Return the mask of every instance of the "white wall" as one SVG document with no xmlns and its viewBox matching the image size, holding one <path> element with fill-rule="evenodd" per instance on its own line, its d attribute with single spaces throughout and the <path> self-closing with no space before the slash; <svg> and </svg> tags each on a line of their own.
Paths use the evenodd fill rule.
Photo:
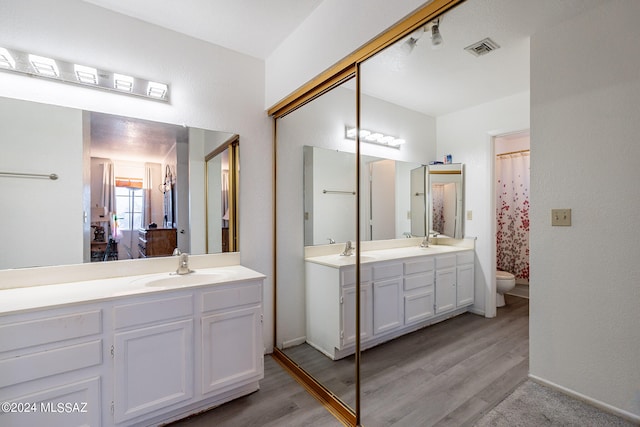
<svg viewBox="0 0 640 427">
<path fill-rule="evenodd" d="M 640 97 L 640 1 L 613 0 L 531 38 L 531 274 L 530 371 L 533 376 L 633 414 L 640 423 L 640 229 L 637 222 L 640 205 L 640 143 L 639 101 Z M 550 227 L 551 208 L 572 208 L 572 227 Z"/>
<path fill-rule="evenodd" d="M 486 302 L 490 297 L 491 283 L 495 274 L 492 262 L 495 257 L 495 235 L 492 231 L 495 227 L 495 204 L 492 191 L 493 179 L 492 169 L 494 160 L 492 153 L 492 136 L 529 128 L 529 93 L 525 92 L 446 115 L 437 118 L 437 157 L 442 158 L 444 154 L 452 154 L 453 162 L 464 163 L 464 182 L 465 188 L 464 213 L 464 235 L 468 237 L 476 237 L 475 299 L 474 310 L 492 317 L 495 312 L 495 301 L 487 307 Z M 472 220 L 466 220 L 466 211 L 472 211 Z"/>
<path fill-rule="evenodd" d="M 291 34 L 278 47 L 266 60 L 266 108 L 271 106 L 320 73 L 336 63 L 398 21 L 429 1 L 421 0 L 405 0 L 401 2 L 384 0 L 324 0 L 304 22 Z"/>
<path fill-rule="evenodd" d="M 240 135 L 241 186 L 240 191 L 240 243 L 242 264 L 267 275 L 264 298 L 265 316 L 264 329 L 266 347 L 270 348 L 272 340 L 272 234 L 271 123 L 264 111 L 264 62 L 259 60 L 121 15 L 78 0 L 3 0 L 0 4 L 0 36 L 3 46 L 73 61 L 81 61 L 88 65 L 169 83 L 171 87 L 171 103 L 166 104 L 12 74 L 0 71 L 0 96 L 22 99 L 202 128 L 232 132 Z M 78 196 L 83 194 L 80 175 Z"/>
<path fill-rule="evenodd" d="M 83 155 L 82 112 L 77 110 L 0 98 L 0 117 L 3 123 L 0 127 L 0 172 L 10 172 L 47 174 L 55 173 L 59 176 L 58 180 L 8 177 L 0 177 L 1 198 L 0 205 L 0 269 L 75 263 L 83 263 Z M 35 126 L 31 124 L 35 116 L 43 126 Z"/>
</svg>

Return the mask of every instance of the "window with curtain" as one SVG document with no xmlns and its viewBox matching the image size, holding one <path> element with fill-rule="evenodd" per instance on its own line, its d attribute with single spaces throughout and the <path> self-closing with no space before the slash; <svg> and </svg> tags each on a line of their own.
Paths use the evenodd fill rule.
<svg viewBox="0 0 640 427">
<path fill-rule="evenodd" d="M 116 212 L 118 220 L 118 225 L 121 230 L 136 230 L 142 226 L 143 209 L 144 203 L 142 179 L 132 178 L 116 178 L 116 188 L 115 192 L 116 206 Z"/>
</svg>

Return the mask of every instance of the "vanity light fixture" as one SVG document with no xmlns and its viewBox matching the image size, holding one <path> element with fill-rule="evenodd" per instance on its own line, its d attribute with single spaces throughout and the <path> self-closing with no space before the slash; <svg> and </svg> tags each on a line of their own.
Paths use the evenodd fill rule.
<svg viewBox="0 0 640 427">
<path fill-rule="evenodd" d="M 113 80 L 114 78 L 114 88 L 120 90 L 127 92 L 131 92 L 133 89 L 134 80 L 133 77 L 125 75 L 114 73 Z"/>
<path fill-rule="evenodd" d="M 90 84 L 98 84 L 98 77 L 97 70 L 94 68 L 76 64 L 74 67 L 75 73 L 78 80 L 83 83 Z"/>
<path fill-rule="evenodd" d="M 0 48 L 0 67 L 14 69 L 16 65 L 15 61 L 7 49 L 4 48 Z"/>
<path fill-rule="evenodd" d="M 49 77 L 59 77 L 59 70 L 55 60 L 46 57 L 30 54 L 29 55 L 29 61 L 35 72 L 44 76 Z"/>
<path fill-rule="evenodd" d="M 167 85 L 165 84 L 153 82 L 149 82 L 148 84 L 147 93 L 148 96 L 154 98 L 160 99 L 164 98 L 165 95 L 167 91 Z"/>
<path fill-rule="evenodd" d="M 168 84 L 117 73 L 48 57 L 32 54 L 8 48 L 0 47 L 0 70 L 53 80 L 61 82 L 79 85 L 85 87 L 91 87 L 113 92 L 133 95 L 158 101 L 169 102 L 169 88 Z"/>
<path fill-rule="evenodd" d="M 361 141 L 372 144 L 380 145 L 392 148 L 399 149 L 402 144 L 406 143 L 404 139 L 397 138 L 393 136 L 387 135 L 381 134 L 383 133 L 368 131 L 370 130 L 361 129 L 359 133 Z M 356 128 L 347 126 L 345 128 L 345 138 L 348 139 L 355 140 L 356 132 Z"/>
</svg>

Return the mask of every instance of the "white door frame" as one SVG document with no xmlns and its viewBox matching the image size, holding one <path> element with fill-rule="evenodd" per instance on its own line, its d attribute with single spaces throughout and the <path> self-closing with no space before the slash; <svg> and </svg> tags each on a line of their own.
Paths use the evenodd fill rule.
<svg viewBox="0 0 640 427">
<path fill-rule="evenodd" d="M 496 254 L 497 250 L 496 235 L 497 231 L 496 226 L 496 172 L 495 168 L 496 154 L 495 142 L 496 138 L 522 133 L 530 132 L 530 128 L 518 128 L 516 129 L 504 129 L 488 132 L 489 174 L 490 201 L 489 208 L 491 211 L 488 217 L 491 218 L 490 229 L 491 242 L 490 261 L 491 268 L 489 272 L 489 291 L 485 296 L 485 317 L 495 317 L 497 313 L 496 302 L 496 277 L 497 261 Z"/>
</svg>

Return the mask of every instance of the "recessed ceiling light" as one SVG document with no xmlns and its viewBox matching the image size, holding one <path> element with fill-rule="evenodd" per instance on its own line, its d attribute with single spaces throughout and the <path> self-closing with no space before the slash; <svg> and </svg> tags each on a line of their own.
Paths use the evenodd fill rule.
<svg viewBox="0 0 640 427">
<path fill-rule="evenodd" d="M 98 76 L 97 71 L 95 68 L 74 64 L 74 70 L 77 78 L 79 82 L 90 84 L 94 84 L 94 85 L 98 83 Z"/>
<path fill-rule="evenodd" d="M 39 74 L 50 77 L 59 77 L 59 71 L 56 63 L 53 59 L 36 55 L 30 54 L 29 57 L 29 61 L 35 71 Z"/>
<path fill-rule="evenodd" d="M 0 48 L 0 66 L 2 67 L 15 69 L 16 64 L 14 59 L 11 54 L 10 54 L 6 48 Z"/>
</svg>

